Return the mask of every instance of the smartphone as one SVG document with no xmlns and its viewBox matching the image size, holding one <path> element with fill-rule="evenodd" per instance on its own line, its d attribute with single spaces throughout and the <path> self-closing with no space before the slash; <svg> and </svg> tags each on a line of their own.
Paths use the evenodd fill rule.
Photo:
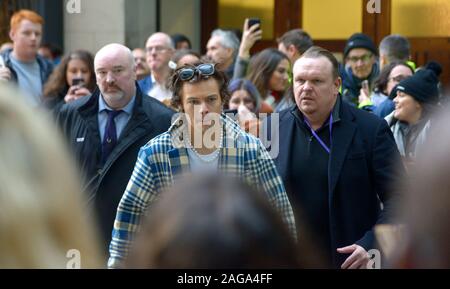
<svg viewBox="0 0 450 289">
<path fill-rule="evenodd" d="M 260 28 L 259 26 L 258 30 L 261 29 L 261 22 L 259 18 L 249 18 L 248 23 L 248 28 L 249 28 L 256 24 L 260 24 Z"/>
<path fill-rule="evenodd" d="M 0 68 L 4 67 L 5 65 L 3 57 L 0 55 Z"/>
<path fill-rule="evenodd" d="M 362 80 L 361 86 L 362 84 L 362 88 L 366 93 L 368 97 L 370 93 L 369 81 L 368 80 L 364 80 L 363 82 Z"/>
<path fill-rule="evenodd" d="M 84 84 L 84 79 L 82 78 L 75 78 L 73 79 L 72 80 L 72 86 L 78 85 L 79 86 L 83 86 Z"/>
<path fill-rule="evenodd" d="M 369 84 L 368 80 L 365 80 L 361 82 L 362 88 L 368 91 L 369 89 Z"/>
</svg>

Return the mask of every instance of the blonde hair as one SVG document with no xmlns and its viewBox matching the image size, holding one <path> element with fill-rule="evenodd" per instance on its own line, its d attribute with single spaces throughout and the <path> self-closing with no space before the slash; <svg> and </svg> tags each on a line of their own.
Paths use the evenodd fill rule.
<svg viewBox="0 0 450 289">
<path fill-rule="evenodd" d="M 44 113 L 27 106 L 19 92 L 5 84 L 0 82 L 0 249 L 0 268 L 66 268 L 71 256 L 66 256 L 71 248 L 80 251 L 80 264 L 82 268 L 100 267 L 99 244 L 93 230 L 92 223 L 88 220 L 87 209 L 83 207 L 83 201 L 79 179 L 57 132 L 57 128 Z"/>
</svg>

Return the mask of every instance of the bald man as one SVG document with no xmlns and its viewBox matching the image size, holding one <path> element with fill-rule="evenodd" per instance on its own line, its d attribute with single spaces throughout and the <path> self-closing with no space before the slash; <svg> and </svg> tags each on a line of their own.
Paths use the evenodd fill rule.
<svg viewBox="0 0 450 289">
<path fill-rule="evenodd" d="M 149 37 L 146 43 L 146 60 L 151 72 L 151 75 L 150 79 L 144 79 L 139 82 L 140 86 L 146 94 L 161 101 L 163 101 L 171 98 L 171 93 L 166 87 L 166 83 L 170 75 L 171 71 L 168 64 L 175 51 L 173 43 L 169 35 L 161 32 L 156 32 Z"/>
<path fill-rule="evenodd" d="M 58 120 L 77 160 L 84 179 L 85 189 L 98 221 L 103 240 L 105 256 L 108 248 L 117 207 L 131 175 L 139 149 L 155 136 L 165 131 L 169 128 L 173 112 L 158 101 L 143 94 L 136 82 L 136 67 L 132 53 L 128 48 L 120 44 L 109 44 L 100 49 L 97 53 L 94 60 L 94 67 L 98 88 L 92 95 L 84 97 L 63 106 L 58 116 Z"/>
</svg>

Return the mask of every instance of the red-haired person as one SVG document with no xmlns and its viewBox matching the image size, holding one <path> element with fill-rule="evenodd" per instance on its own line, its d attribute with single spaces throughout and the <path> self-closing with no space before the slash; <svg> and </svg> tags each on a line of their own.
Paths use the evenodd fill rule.
<svg viewBox="0 0 450 289">
<path fill-rule="evenodd" d="M 38 55 L 38 51 L 42 38 L 42 33 L 44 21 L 42 17 L 33 11 L 29 10 L 19 10 L 12 15 L 10 22 L 10 30 L 9 35 L 13 43 L 13 48 L 5 51 L 0 55 L 3 61 L 0 61 L 0 80 L 12 81 L 16 83 L 24 94 L 27 102 L 33 106 L 38 106 L 41 102 L 41 97 L 45 83 L 53 69 L 53 65 L 49 61 Z"/>
</svg>

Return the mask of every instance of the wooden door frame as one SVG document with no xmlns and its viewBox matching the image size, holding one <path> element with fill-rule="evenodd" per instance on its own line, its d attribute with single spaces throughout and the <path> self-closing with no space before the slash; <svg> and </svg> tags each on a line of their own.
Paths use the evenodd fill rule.
<svg viewBox="0 0 450 289">
<path fill-rule="evenodd" d="M 200 6 L 201 11 L 200 13 L 201 17 L 200 21 L 201 31 L 200 39 L 201 43 L 200 46 L 200 50 L 201 54 L 206 54 L 206 46 L 209 39 L 212 31 L 218 27 L 218 0 L 201 0 Z"/>
<path fill-rule="evenodd" d="M 362 21 L 363 19 L 362 28 L 362 33 L 363 33 L 371 37 L 375 44 L 378 44 L 383 38 L 391 33 L 391 13 L 392 5 L 391 0 L 383 0 L 380 5 L 380 13 L 369 13 L 367 10 L 367 4 L 370 0 L 362 0 Z"/>
</svg>

